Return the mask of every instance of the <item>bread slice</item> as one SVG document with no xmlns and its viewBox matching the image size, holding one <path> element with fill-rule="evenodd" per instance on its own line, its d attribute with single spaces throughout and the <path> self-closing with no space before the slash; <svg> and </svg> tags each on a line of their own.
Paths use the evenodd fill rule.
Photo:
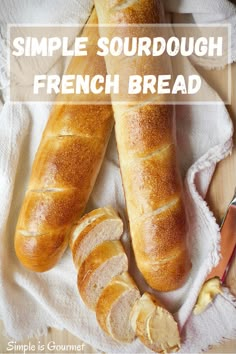
<svg viewBox="0 0 236 354">
<path fill-rule="evenodd" d="M 134 331 L 143 344 L 152 350 L 156 352 L 177 352 L 180 348 L 180 338 L 177 324 L 173 317 L 156 299 L 156 298 L 148 293 L 144 293 L 141 298 L 134 306 L 131 316 L 131 323 Z"/>
<path fill-rule="evenodd" d="M 95 248 L 87 257 L 81 265 L 79 269 L 77 281 L 78 287 L 81 297 L 84 302 L 90 309 L 95 310 L 97 302 L 100 296 L 102 291 L 108 284 L 112 278 L 128 270 L 128 260 L 122 245 L 120 241 L 106 241 Z"/>
<path fill-rule="evenodd" d="M 101 327 L 105 332 L 113 337 L 116 341 L 121 342 L 132 342 L 135 337 L 135 333 L 131 325 L 131 318 L 130 320 L 131 311 L 135 303 L 140 297 L 140 293 L 136 285 L 130 275 L 126 271 L 122 274 L 114 277 L 107 287 L 103 290 L 96 307 L 96 314 L 97 320 Z"/>
<path fill-rule="evenodd" d="M 74 228 L 71 237 L 70 241 L 70 245 L 72 252 L 73 260 L 76 268 L 78 269 L 82 263 L 92 250 L 105 241 L 112 240 L 119 240 L 123 232 L 123 222 L 113 208 L 109 207 L 105 207 L 94 210 L 87 214 L 83 216 Z"/>
</svg>

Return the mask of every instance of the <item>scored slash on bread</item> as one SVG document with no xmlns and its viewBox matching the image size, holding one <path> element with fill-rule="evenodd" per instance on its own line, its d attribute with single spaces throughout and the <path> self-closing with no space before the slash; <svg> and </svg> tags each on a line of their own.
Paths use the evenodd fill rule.
<svg viewBox="0 0 236 354">
<path fill-rule="evenodd" d="M 177 155 L 175 131 L 175 111 L 173 105 L 165 104 L 163 97 L 155 96 L 148 91 L 147 94 L 127 95 L 128 100 L 124 102 L 123 93 L 119 91 L 118 95 L 111 93 L 111 101 L 113 109 L 115 122 L 115 132 L 122 178 L 130 226 L 130 231 L 137 267 L 149 285 L 157 291 L 170 291 L 181 287 L 186 280 L 191 268 L 191 263 L 187 246 L 187 230 L 185 226 L 186 220 L 182 191 L 182 183 L 177 160 Z M 114 38 L 114 27 L 117 35 L 123 36 L 123 27 L 127 37 L 144 36 L 136 29 L 140 26 L 164 22 L 164 9 L 160 0 L 129 0 L 125 1 L 115 0 L 111 1 L 101 0 L 94 0 L 98 17 L 100 37 Z M 121 80 L 135 73 L 143 77 L 152 73 L 158 75 L 164 72 L 171 72 L 171 63 L 168 57 L 127 56 L 125 58 L 125 66 L 123 56 L 107 55 L 105 59 L 108 75 L 120 74 Z M 167 227 L 162 228 L 163 223 L 156 214 L 166 207 L 166 222 L 172 221 L 172 239 Z M 171 219 L 171 205 L 177 198 L 180 202 L 176 204 L 179 212 L 181 226 L 178 218 Z M 158 264 L 160 256 L 167 263 L 161 268 Z M 172 258 L 165 254 L 165 248 L 171 248 Z M 147 224 L 153 235 L 151 242 L 149 233 L 145 229 Z M 152 258 L 150 262 L 149 248 L 152 248 Z M 158 248 L 161 242 L 163 252 Z M 123 103 L 117 105 L 117 100 Z M 140 227 L 135 227 L 138 221 Z"/>
<path fill-rule="evenodd" d="M 113 125 L 113 114 L 111 106 L 100 104 L 100 100 L 109 100 L 104 92 L 98 95 L 87 95 L 86 100 L 95 101 L 95 105 L 81 104 L 83 97 L 77 94 L 64 95 L 58 94 L 56 103 L 52 109 L 37 152 L 32 168 L 30 180 L 18 219 L 15 236 L 15 252 L 20 262 L 29 269 L 38 272 L 43 272 L 52 268 L 60 259 L 68 245 L 70 231 L 76 221 L 83 213 L 102 163 Z M 106 74 L 105 61 L 100 57 L 96 56 L 98 35 L 95 27 L 85 26 L 82 36 L 87 37 L 91 46 L 87 57 L 73 57 L 66 72 L 68 74 L 89 74 L 92 78 L 99 71 L 102 75 Z M 97 17 L 94 10 L 87 24 L 97 24 Z M 60 101 L 65 103 L 58 105 Z"/>
<path fill-rule="evenodd" d="M 132 326 L 138 337 L 145 346 L 156 352 L 160 353 L 177 352 L 180 348 L 180 338 L 177 324 L 173 317 L 163 306 L 155 297 L 148 293 L 144 293 L 139 301 L 135 305 L 132 310 L 131 319 Z"/>
<path fill-rule="evenodd" d="M 98 301 L 96 308 L 96 315 L 98 322 L 103 330 L 108 334 L 112 336 L 116 341 L 125 342 L 132 342 L 135 337 L 135 332 L 131 325 L 130 317 L 131 311 L 135 303 L 140 297 L 140 293 L 136 285 L 133 280 L 127 272 L 126 272 L 112 279 L 108 285 L 103 291 Z"/>
<path fill-rule="evenodd" d="M 147 253 L 149 257 L 147 262 L 143 262 L 142 269 L 143 275 L 148 282 L 150 286 L 154 288 L 158 285 L 159 291 L 164 291 L 167 289 L 172 290 L 183 281 L 183 274 L 187 274 L 189 266 L 189 257 L 184 257 L 187 253 L 186 247 L 187 247 L 183 234 L 186 233 L 187 227 L 185 217 L 182 212 L 183 208 L 183 202 L 178 197 L 170 203 L 156 212 L 132 222 L 133 230 L 133 246 L 136 247 L 136 254 L 139 259 L 144 259 Z M 156 238 L 158 234 L 160 234 L 166 237 L 159 237 L 158 244 Z M 149 236 L 148 237 L 138 238 L 140 234 Z M 152 272 L 152 277 L 150 274 L 150 268 Z"/>
<path fill-rule="evenodd" d="M 123 223 L 116 212 L 110 207 L 105 207 L 94 210 L 82 217 L 73 229 L 70 242 L 70 246 L 72 251 L 73 260 L 76 268 L 78 269 L 82 263 L 91 251 L 97 246 L 103 242 L 111 240 L 119 240 L 123 232 Z"/>
</svg>

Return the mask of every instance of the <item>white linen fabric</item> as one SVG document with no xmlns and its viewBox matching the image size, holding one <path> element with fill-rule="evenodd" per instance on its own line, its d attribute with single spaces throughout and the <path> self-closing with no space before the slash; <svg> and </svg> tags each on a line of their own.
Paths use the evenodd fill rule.
<svg viewBox="0 0 236 354">
<path fill-rule="evenodd" d="M 11 23 L 70 24 L 85 23 L 91 11 L 93 5 L 92 1 L 84 0 L 53 1 L 45 0 L 22 0 L 19 4 L 17 0 L 2 0 L 0 10 L 0 93 L 0 194 L 1 198 L 0 221 L 0 318 L 4 323 L 6 334 L 16 340 L 46 334 L 48 326 L 67 330 L 99 350 L 107 352 L 132 353 L 150 353 L 137 339 L 130 345 L 119 345 L 103 333 L 96 321 L 95 314 L 86 308 L 78 294 L 76 284 L 76 273 L 69 248 L 55 268 L 43 274 L 39 274 L 28 271 L 22 267 L 15 256 L 14 247 L 14 232 L 20 207 L 29 178 L 31 165 L 51 108 L 51 104 L 12 104 L 7 99 L 7 79 L 6 24 Z M 181 352 L 198 352 L 226 338 L 233 338 L 236 334 L 236 315 L 235 300 L 226 289 L 202 315 L 196 316 L 191 314 L 197 296 L 207 274 L 220 259 L 219 241 L 220 237 L 219 228 L 213 215 L 204 200 L 216 163 L 228 155 L 232 148 L 233 127 L 228 113 L 223 103 L 215 105 L 180 105 L 176 107 L 177 139 L 182 171 L 185 177 L 185 194 L 190 228 L 189 239 L 193 267 L 187 284 L 180 290 L 164 294 L 157 294 L 175 315 L 179 322 L 183 341 Z M 226 0 L 182 0 L 170 1 L 166 0 L 165 4 L 167 12 L 171 12 L 173 22 L 220 23 L 232 23 L 232 38 L 236 37 L 236 10 L 234 5 Z M 112 135 L 102 167 L 86 210 L 107 205 L 111 205 L 120 212 L 126 227 L 127 223 L 124 198 L 114 135 Z M 134 264 L 130 270 L 142 290 L 150 290 L 144 283 Z M 122 238 L 129 257 L 133 265 L 133 257 L 127 230 Z M 236 59 L 236 49 L 233 41 L 229 63 Z M 208 86 L 209 95 L 217 96 L 216 92 Z M 187 72 L 192 64 L 186 59 L 185 69 Z M 210 66 L 202 61 L 201 65 Z M 62 61 L 62 70 L 66 67 Z"/>
</svg>

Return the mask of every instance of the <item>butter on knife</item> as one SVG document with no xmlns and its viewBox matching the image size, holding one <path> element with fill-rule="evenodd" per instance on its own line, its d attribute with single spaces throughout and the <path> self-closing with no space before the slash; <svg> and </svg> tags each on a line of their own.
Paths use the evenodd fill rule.
<svg viewBox="0 0 236 354">
<path fill-rule="evenodd" d="M 193 312 L 196 315 L 202 313 L 213 300 L 217 294 L 222 293 L 221 280 L 217 277 L 213 277 L 215 278 L 208 279 L 203 285 L 200 292 L 196 303 Z"/>
<path fill-rule="evenodd" d="M 211 302 L 212 302 L 216 295 L 222 292 L 221 285 L 225 280 L 232 261 L 234 256 L 235 251 L 236 239 L 236 192 L 229 206 L 224 219 L 222 223 L 221 230 L 221 239 L 220 243 L 221 249 L 221 258 L 218 264 L 211 272 L 208 276 L 206 281 L 203 285 L 198 297 L 196 304 L 193 311 L 195 315 L 202 313 Z"/>
</svg>

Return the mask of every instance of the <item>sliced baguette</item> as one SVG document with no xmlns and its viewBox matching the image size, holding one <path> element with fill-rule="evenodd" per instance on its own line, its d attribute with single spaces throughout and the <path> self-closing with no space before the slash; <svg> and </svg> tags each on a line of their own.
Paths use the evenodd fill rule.
<svg viewBox="0 0 236 354">
<path fill-rule="evenodd" d="M 119 342 L 132 342 L 135 337 L 135 333 L 131 325 L 131 321 L 130 317 L 132 309 L 135 303 L 140 297 L 140 293 L 136 285 L 130 275 L 127 272 L 115 277 L 108 285 L 103 291 L 98 301 L 96 308 L 96 314 L 97 320 L 103 330 L 108 334 L 112 336 L 112 338 Z"/>
<path fill-rule="evenodd" d="M 97 320 L 102 329 L 115 340 L 119 342 L 132 342 L 137 335 L 144 345 L 156 352 L 177 351 L 180 346 L 180 341 L 177 324 L 172 316 L 154 297 L 147 293 L 140 297 L 140 293 L 134 281 L 128 273 L 128 260 L 121 243 L 119 239 L 123 231 L 123 222 L 112 208 L 108 207 L 95 210 L 84 216 L 75 227 L 71 236 L 70 244 L 73 255 L 73 259 L 78 272 L 77 283 L 81 297 L 85 304 L 96 313 Z"/>
<path fill-rule="evenodd" d="M 94 210 L 87 214 L 82 217 L 73 230 L 70 241 L 70 245 L 72 252 L 73 260 L 76 268 L 78 269 L 87 256 L 91 253 L 92 250 L 105 241 L 114 240 L 119 240 L 123 232 L 123 223 L 113 208 L 109 207 L 105 207 Z"/>
<path fill-rule="evenodd" d="M 135 303 L 132 311 L 131 318 L 131 323 L 134 331 L 143 344 L 152 350 L 159 353 L 175 352 L 180 349 L 180 338 L 177 324 L 173 317 L 153 296 L 148 293 L 144 293 L 139 301 Z"/>
<path fill-rule="evenodd" d="M 77 283 L 78 287 L 81 297 L 84 302 L 90 309 L 95 310 L 97 302 L 100 296 L 102 291 L 114 277 L 128 270 L 128 260 L 122 245 L 120 241 L 106 241 L 101 244 L 94 249 L 87 257 L 84 261 L 79 269 L 78 274 Z"/>
</svg>

